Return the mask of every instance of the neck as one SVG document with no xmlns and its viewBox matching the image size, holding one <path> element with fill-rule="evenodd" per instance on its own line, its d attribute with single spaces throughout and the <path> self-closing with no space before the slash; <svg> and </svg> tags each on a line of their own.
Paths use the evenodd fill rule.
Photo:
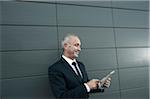
<svg viewBox="0 0 150 99">
<path fill-rule="evenodd" d="M 72 60 L 76 59 L 75 58 L 70 56 L 70 55 L 64 52 L 64 54 L 63 55 L 71 59 Z"/>
</svg>

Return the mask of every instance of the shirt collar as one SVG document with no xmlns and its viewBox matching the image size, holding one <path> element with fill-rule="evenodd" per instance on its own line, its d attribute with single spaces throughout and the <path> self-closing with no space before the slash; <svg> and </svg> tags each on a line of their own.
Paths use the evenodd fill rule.
<svg viewBox="0 0 150 99">
<path fill-rule="evenodd" d="M 70 64 L 68 65 L 72 65 L 72 62 L 76 62 L 76 59 L 73 60 L 69 58 L 64 55 L 61 56 Z"/>
</svg>

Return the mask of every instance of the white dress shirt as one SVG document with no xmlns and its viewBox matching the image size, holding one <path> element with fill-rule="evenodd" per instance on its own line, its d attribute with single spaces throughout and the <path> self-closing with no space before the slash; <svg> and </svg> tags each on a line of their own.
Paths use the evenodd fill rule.
<svg viewBox="0 0 150 99">
<path fill-rule="evenodd" d="M 79 67 L 76 61 L 76 59 L 73 60 L 63 55 L 62 56 L 69 64 L 77 75 L 78 75 L 78 74 L 75 68 L 72 64 L 74 61 L 77 65 L 77 67 L 82 78 L 83 78 L 83 76 Z M 90 90 L 89 86 L 85 83 L 84 84 L 87 90 L 87 92 L 90 92 Z"/>
</svg>

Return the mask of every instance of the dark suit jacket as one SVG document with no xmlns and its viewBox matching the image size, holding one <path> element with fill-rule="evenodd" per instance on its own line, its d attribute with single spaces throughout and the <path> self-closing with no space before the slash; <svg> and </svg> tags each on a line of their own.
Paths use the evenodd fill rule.
<svg viewBox="0 0 150 99">
<path fill-rule="evenodd" d="M 80 63 L 82 62 L 77 61 L 79 67 L 82 73 L 83 77 L 82 79 L 78 76 L 76 74 L 71 67 L 67 62 L 65 59 L 61 58 L 60 60 L 55 63 L 51 66 L 49 67 L 48 72 L 50 83 L 51 89 L 53 93 L 56 98 L 74 98 L 78 99 L 81 98 L 85 98 L 85 99 L 89 97 L 89 93 L 87 91 L 85 85 L 84 87 L 84 83 L 88 82 L 89 81 L 88 78 L 87 72 L 86 72 L 84 64 Z M 93 92 L 102 91 L 100 90 L 93 90 L 95 91 L 90 91 Z"/>
</svg>

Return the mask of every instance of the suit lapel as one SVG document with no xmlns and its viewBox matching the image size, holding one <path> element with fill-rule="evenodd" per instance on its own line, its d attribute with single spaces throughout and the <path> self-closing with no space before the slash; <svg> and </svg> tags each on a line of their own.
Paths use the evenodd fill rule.
<svg viewBox="0 0 150 99">
<path fill-rule="evenodd" d="M 82 78 L 81 78 L 77 75 L 69 64 L 65 59 L 61 58 L 63 62 L 66 67 L 70 72 L 71 73 L 72 73 L 75 78 L 80 82 L 82 82 Z"/>
<path fill-rule="evenodd" d="M 85 69 L 83 67 L 85 66 L 80 66 L 83 64 L 80 64 L 77 60 L 78 64 L 78 65 L 81 71 L 83 79 L 82 79 L 85 83 L 87 80 L 87 75 Z"/>
</svg>

